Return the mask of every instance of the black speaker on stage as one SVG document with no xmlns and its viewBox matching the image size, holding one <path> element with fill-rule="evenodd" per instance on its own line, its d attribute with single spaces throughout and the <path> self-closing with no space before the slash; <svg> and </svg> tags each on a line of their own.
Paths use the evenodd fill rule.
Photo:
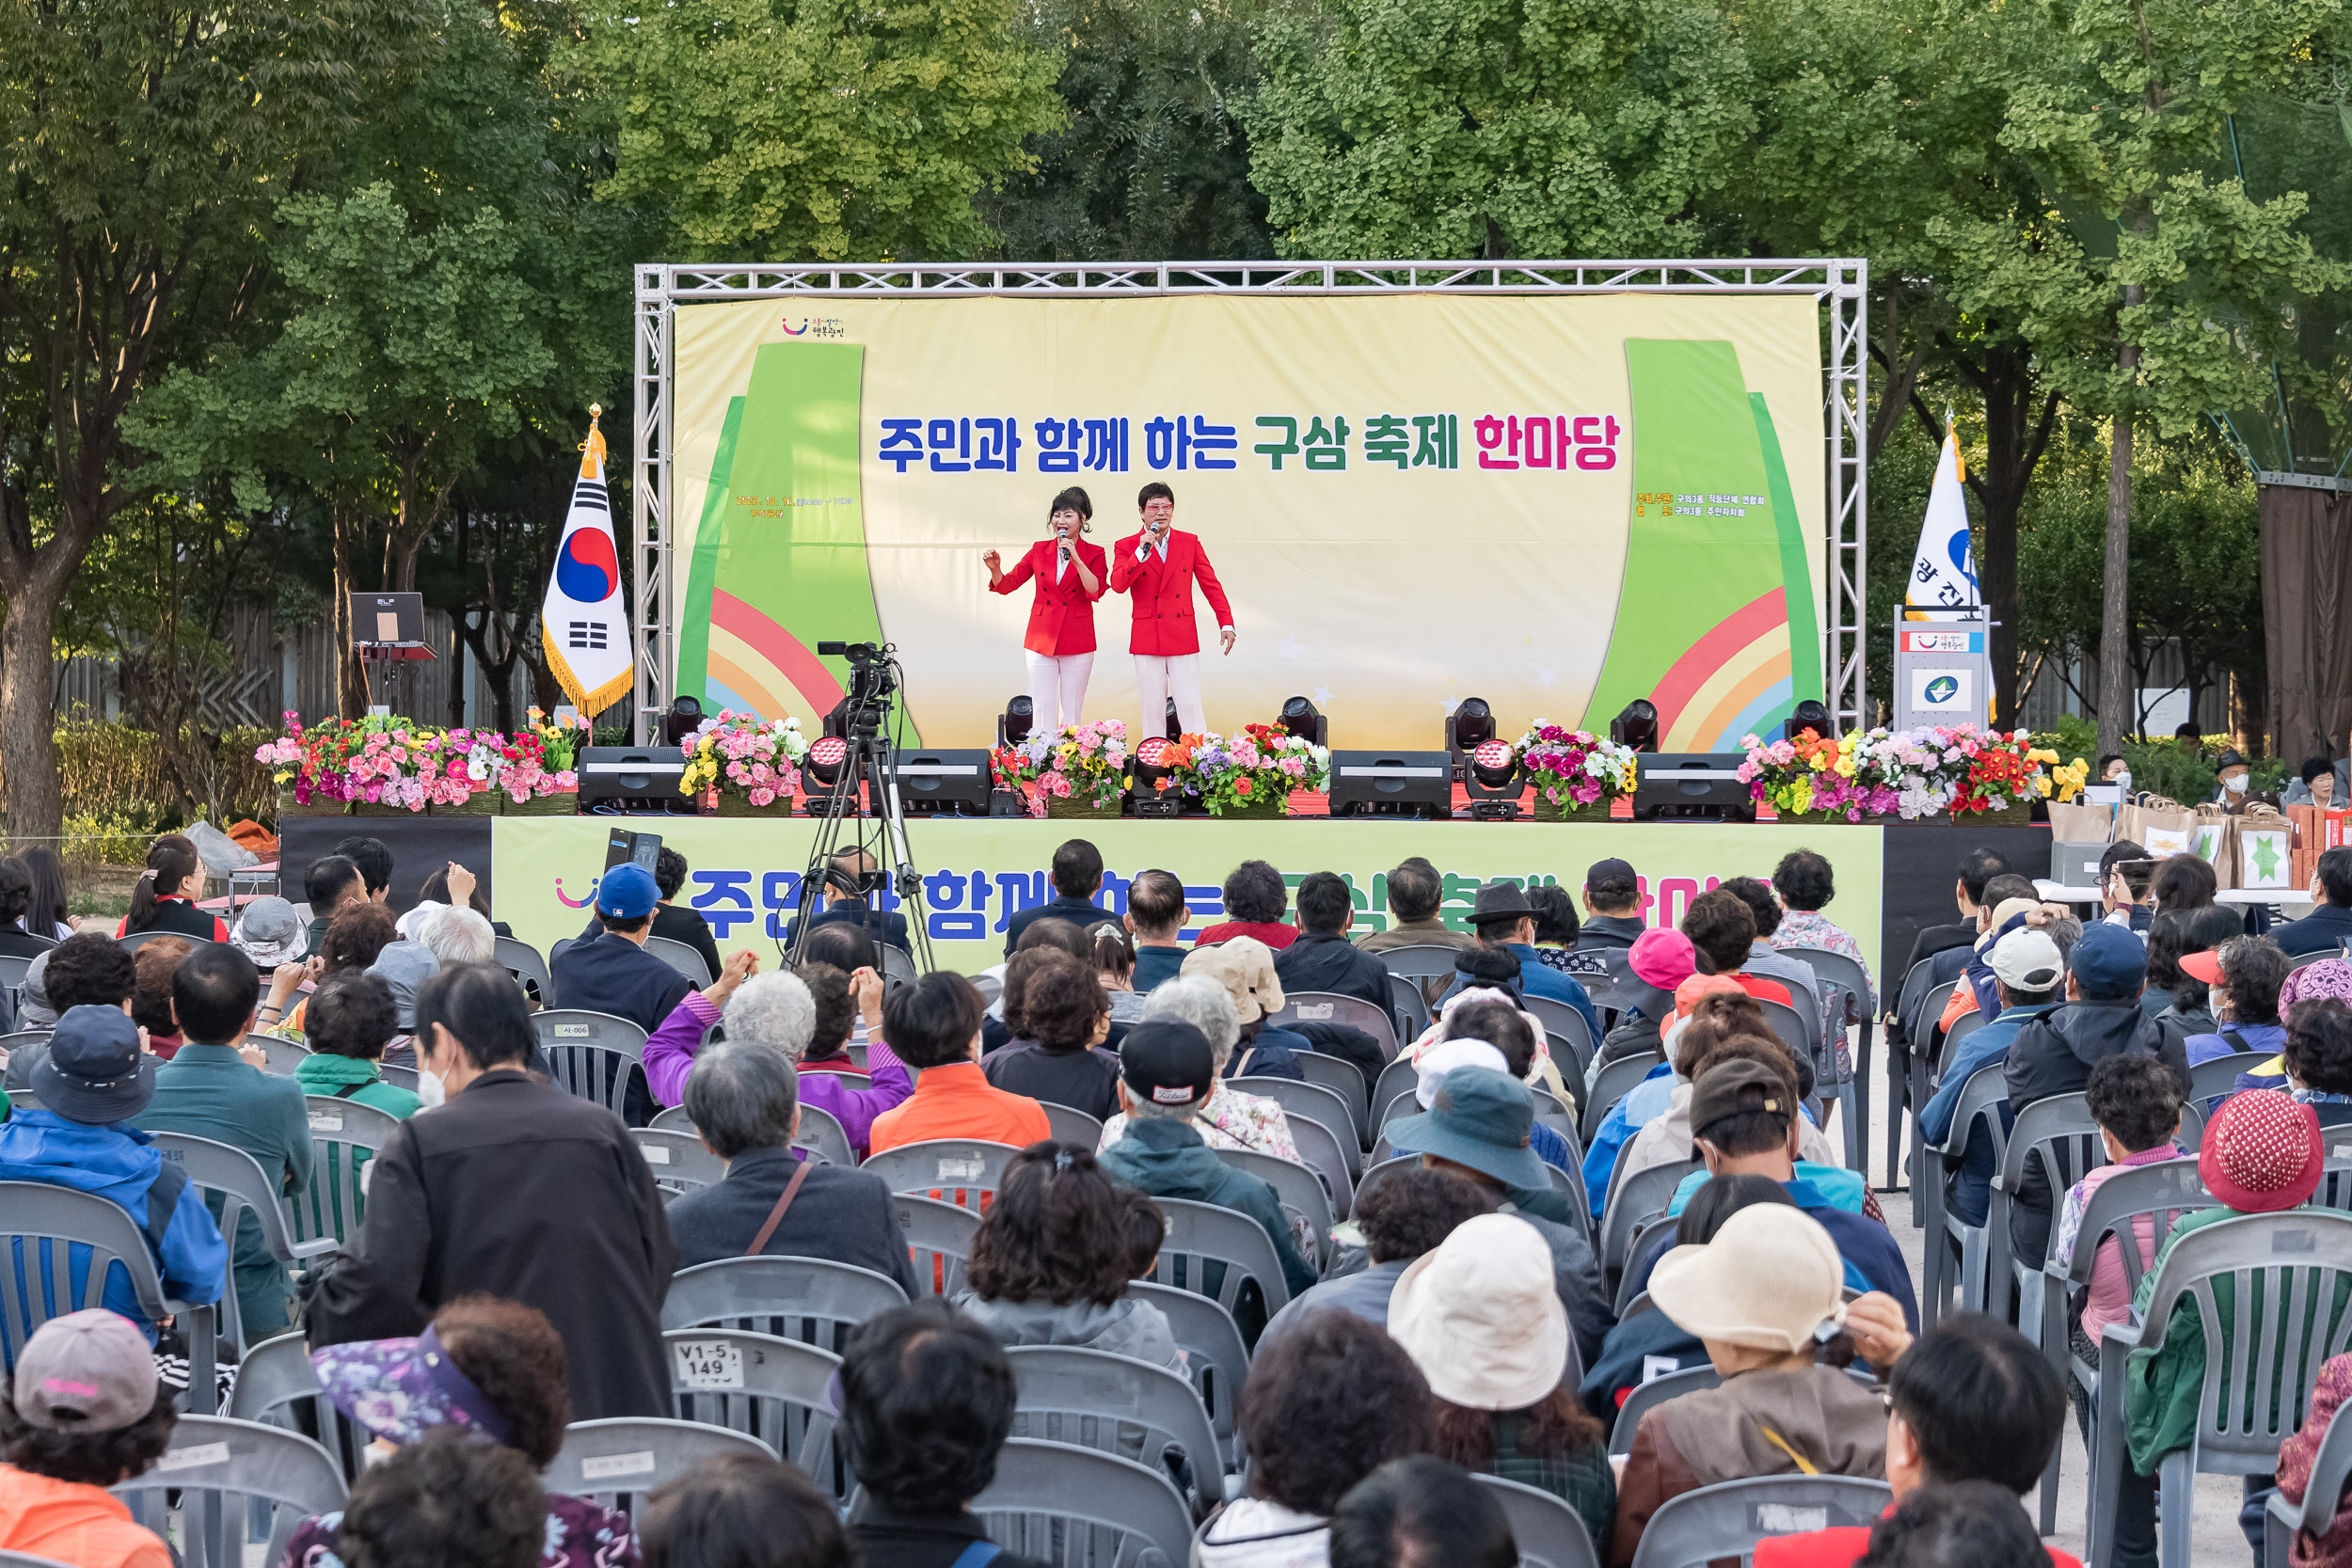
<svg viewBox="0 0 2352 1568">
<path fill-rule="evenodd" d="M 1632 808 L 1636 819 L 1754 820 L 1754 805 L 1747 784 L 1737 778 L 1737 770 L 1747 759 L 1743 752 L 1724 753 L 1644 753 L 1637 758 L 1638 775 Z"/>
<path fill-rule="evenodd" d="M 694 802 L 677 791 L 687 761 L 677 748 L 590 747 L 580 750 L 575 760 L 580 806 L 586 811 L 642 811 L 667 814 L 693 814 Z"/>
<path fill-rule="evenodd" d="M 1402 816 L 1444 820 L 1452 815 L 1452 768 L 1445 751 L 1382 752 L 1368 751 L 1339 751 L 1331 753 L 1330 812 L 1332 816 Z"/>
<path fill-rule="evenodd" d="M 989 750 L 983 749 L 900 752 L 889 769 L 897 784 L 902 807 L 912 814 L 988 816 L 992 780 Z"/>
</svg>

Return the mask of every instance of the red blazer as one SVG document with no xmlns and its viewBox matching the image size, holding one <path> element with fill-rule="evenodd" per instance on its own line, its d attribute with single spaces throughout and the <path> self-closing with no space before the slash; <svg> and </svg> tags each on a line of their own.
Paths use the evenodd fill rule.
<svg viewBox="0 0 2352 1568">
<path fill-rule="evenodd" d="M 1134 601 L 1131 653 L 1169 657 L 1199 653 L 1200 645 L 1196 628 L 1192 590 L 1196 577 L 1221 626 L 1232 624 L 1232 609 L 1196 534 L 1170 529 L 1167 540 L 1167 558 L 1164 563 L 1155 549 L 1139 563 L 1136 552 L 1144 537 L 1142 531 L 1116 545 L 1108 585 L 1115 591 L 1131 594 Z"/>
<path fill-rule="evenodd" d="M 1098 587 L 1089 594 L 1074 567 L 1057 580 L 1058 544 L 1053 540 L 1040 540 L 992 587 L 994 594 L 1009 594 L 1034 577 L 1036 588 L 1024 647 L 1050 657 L 1096 652 L 1091 602 L 1108 587 L 1106 561 L 1103 549 L 1081 539 L 1073 542 L 1075 555 L 1094 576 Z"/>
</svg>

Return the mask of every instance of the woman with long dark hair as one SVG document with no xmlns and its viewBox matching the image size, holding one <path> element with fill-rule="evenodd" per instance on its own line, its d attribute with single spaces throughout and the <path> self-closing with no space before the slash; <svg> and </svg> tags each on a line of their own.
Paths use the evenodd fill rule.
<svg viewBox="0 0 2352 1568">
<path fill-rule="evenodd" d="M 192 842 L 183 834 L 166 833 L 153 839 L 146 858 L 146 868 L 135 887 L 127 914 L 118 927 L 117 937 L 160 929 L 205 941 L 227 942 L 230 931 L 218 918 L 195 907 L 194 899 L 202 890 L 203 865 Z"/>
<path fill-rule="evenodd" d="M 32 897 L 24 924 L 27 931 L 61 942 L 74 934 L 69 911 L 69 893 L 64 864 L 57 851 L 46 845 L 35 843 L 26 845 L 10 857 L 24 866 L 32 883 Z"/>
<path fill-rule="evenodd" d="M 994 548 L 983 553 L 993 593 L 1008 595 L 1034 578 L 1036 588 L 1025 641 L 1034 734 L 1044 736 L 1082 722 L 1080 713 L 1096 650 L 1092 606 L 1107 586 L 1108 561 L 1102 548 L 1080 538 L 1090 528 L 1091 501 L 1084 488 L 1072 486 L 1053 498 L 1045 536 L 1028 548 L 1008 573 Z"/>
</svg>

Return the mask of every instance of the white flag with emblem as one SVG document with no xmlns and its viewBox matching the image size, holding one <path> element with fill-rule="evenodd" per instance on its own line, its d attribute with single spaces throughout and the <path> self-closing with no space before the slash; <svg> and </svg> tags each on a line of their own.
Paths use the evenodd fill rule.
<svg viewBox="0 0 2352 1568">
<path fill-rule="evenodd" d="M 631 691 L 634 681 L 633 657 L 607 489 L 604 481 L 605 442 L 595 421 L 601 410 L 592 404 L 592 423 L 543 604 L 542 637 L 550 668 L 570 702 L 584 715 L 597 714 Z"/>
<path fill-rule="evenodd" d="M 1946 438 L 1941 451 L 1906 592 L 1907 620 L 1932 620 L 1932 610 L 1979 605 L 1980 600 L 1975 569 L 1964 487 L 1965 471 L 1958 446 L 1956 429 L 1947 414 Z"/>
</svg>

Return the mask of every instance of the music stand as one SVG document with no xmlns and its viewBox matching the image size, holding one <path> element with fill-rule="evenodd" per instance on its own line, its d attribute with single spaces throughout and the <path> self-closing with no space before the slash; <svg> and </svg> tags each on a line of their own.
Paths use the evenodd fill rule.
<svg viewBox="0 0 2352 1568">
<path fill-rule="evenodd" d="M 354 646 L 368 672 L 379 665 L 405 666 L 412 661 L 429 660 L 438 657 L 425 641 L 421 594 L 353 592 L 350 596 L 351 620 L 354 631 Z M 391 706 L 390 670 L 386 670 L 385 705 Z M 371 675 L 371 706 L 375 696 Z"/>
</svg>

